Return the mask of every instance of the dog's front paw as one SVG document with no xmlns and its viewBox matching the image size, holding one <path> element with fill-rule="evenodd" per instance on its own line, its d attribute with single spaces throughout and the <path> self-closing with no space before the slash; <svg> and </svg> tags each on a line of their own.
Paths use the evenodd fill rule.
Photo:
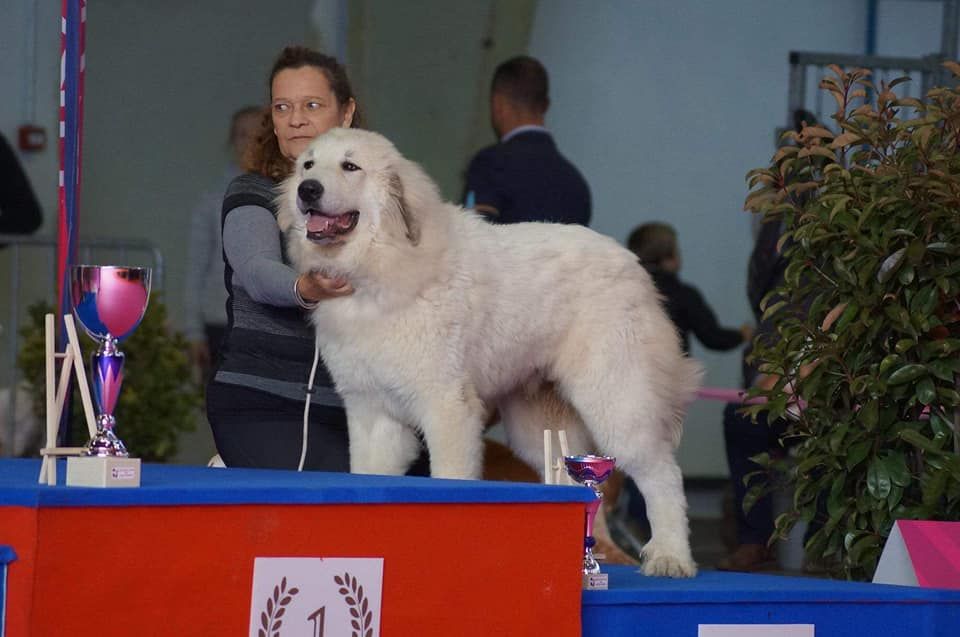
<svg viewBox="0 0 960 637">
<path fill-rule="evenodd" d="M 691 578 L 697 575 L 697 566 L 689 554 L 689 550 L 672 551 L 658 545 L 652 541 L 643 548 L 641 555 L 642 571 L 646 576 L 654 576 L 680 578 Z"/>
</svg>

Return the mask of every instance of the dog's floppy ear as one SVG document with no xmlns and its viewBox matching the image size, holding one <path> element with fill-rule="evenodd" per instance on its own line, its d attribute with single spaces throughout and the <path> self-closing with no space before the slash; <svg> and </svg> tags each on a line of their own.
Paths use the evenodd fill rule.
<svg viewBox="0 0 960 637">
<path fill-rule="evenodd" d="M 405 234 L 412 245 L 417 246 L 420 240 L 420 226 L 411 206 L 406 197 L 403 182 L 398 172 L 391 172 L 389 176 L 389 190 L 390 196 L 399 213 L 402 222 L 406 230 Z"/>
</svg>

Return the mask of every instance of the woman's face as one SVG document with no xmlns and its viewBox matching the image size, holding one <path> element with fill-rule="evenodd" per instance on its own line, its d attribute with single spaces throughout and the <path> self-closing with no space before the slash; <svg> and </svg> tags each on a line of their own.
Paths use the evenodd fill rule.
<svg viewBox="0 0 960 637">
<path fill-rule="evenodd" d="M 275 75 L 271 89 L 272 99 L 271 108 L 273 127 L 282 154 L 290 160 L 295 160 L 315 137 L 336 126 L 350 127 L 355 109 L 355 102 L 351 99 L 342 109 L 325 75 L 320 69 L 308 66 L 295 69 L 284 69 Z"/>
</svg>

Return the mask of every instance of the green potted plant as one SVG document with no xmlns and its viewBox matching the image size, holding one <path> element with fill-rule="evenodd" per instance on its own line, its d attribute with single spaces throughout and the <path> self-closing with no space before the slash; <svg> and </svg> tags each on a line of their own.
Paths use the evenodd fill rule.
<svg viewBox="0 0 960 637">
<path fill-rule="evenodd" d="M 816 530 L 805 543 L 806 558 L 827 564 L 835 575 L 861 580 L 872 577 L 885 541 L 896 519 L 960 520 L 960 462 L 957 428 L 960 338 L 960 90 L 934 87 L 923 100 L 896 97 L 892 89 L 908 77 L 874 85 L 865 69 L 845 72 L 835 65 L 819 85 L 836 100 L 835 131 L 822 126 L 807 126 L 798 134 L 790 131 L 768 167 L 750 171 L 746 208 L 783 224 L 782 246 L 789 263 L 782 288 L 769 295 L 765 311 L 777 324 L 778 338 L 758 345 L 754 354 L 762 369 L 780 379 L 770 391 L 754 390 L 768 402 L 746 408 L 751 411 L 767 410 L 770 419 L 789 418 L 788 435 L 798 442 L 789 463 L 764 454 L 755 459 L 768 474 L 780 473 L 794 493 L 792 507 L 778 518 L 774 539 L 784 537 L 799 520 L 814 521 Z M 945 64 L 955 76 L 960 75 L 960 64 Z"/>
<path fill-rule="evenodd" d="M 179 434 L 193 429 L 197 409 L 200 405 L 200 389 L 194 379 L 186 353 L 187 344 L 181 333 L 169 329 L 165 305 L 154 295 L 140 324 L 123 345 L 125 380 L 115 412 L 118 424 L 117 432 L 132 455 L 148 462 L 164 462 L 176 454 Z M 30 321 L 21 329 L 22 344 L 18 359 L 18 365 L 31 392 L 34 412 L 39 422 L 43 422 L 45 405 L 44 390 L 44 316 L 54 310 L 42 302 L 29 308 Z M 81 445 L 89 438 L 79 398 L 76 393 L 71 403 L 71 424 L 70 439 L 73 444 Z M 81 347 L 89 365 L 89 354 L 96 350 L 96 343 L 81 331 Z"/>
</svg>

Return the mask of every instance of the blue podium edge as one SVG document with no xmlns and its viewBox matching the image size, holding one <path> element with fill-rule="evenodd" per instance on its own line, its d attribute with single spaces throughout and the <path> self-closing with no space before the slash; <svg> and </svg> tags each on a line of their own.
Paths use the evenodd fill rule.
<svg viewBox="0 0 960 637">
<path fill-rule="evenodd" d="M 562 503 L 587 503 L 595 496 L 586 487 L 524 483 L 365 475 L 335 473 L 213 468 L 143 463 L 141 474 L 141 486 L 136 488 L 92 488 L 64 486 L 65 464 L 62 460 L 58 467 L 58 487 L 37 484 L 41 461 L 34 459 L 0 459 L 0 506 L 47 507 L 225 505 L 328 504 L 481 504 L 504 503 L 527 504 Z"/>
<path fill-rule="evenodd" d="M 583 607 L 712 604 L 947 604 L 960 606 L 960 590 L 935 589 L 811 578 L 712 571 L 703 571 L 691 579 L 646 577 L 633 566 L 602 566 L 602 571 L 609 575 L 609 589 L 605 591 L 583 591 L 582 600 Z"/>
</svg>

